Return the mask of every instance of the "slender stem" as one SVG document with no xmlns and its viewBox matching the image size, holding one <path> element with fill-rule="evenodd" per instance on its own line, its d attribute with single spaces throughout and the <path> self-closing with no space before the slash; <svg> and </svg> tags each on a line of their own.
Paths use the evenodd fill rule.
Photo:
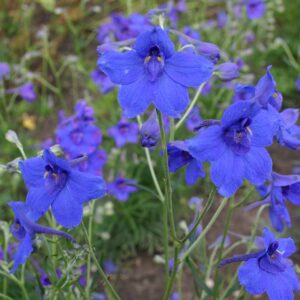
<svg viewBox="0 0 300 300">
<path fill-rule="evenodd" d="M 170 177 L 168 161 L 167 144 L 166 136 L 164 131 L 163 120 L 161 112 L 157 109 L 157 113 L 160 130 L 161 139 L 161 143 L 163 154 L 163 165 L 165 181 L 165 199 L 167 203 L 168 212 L 170 227 L 171 235 L 173 239 L 178 241 L 176 234 L 176 231 L 174 218 L 173 211 L 172 194 L 171 181 Z"/>
<path fill-rule="evenodd" d="M 214 224 L 217 219 L 222 211 L 227 202 L 227 198 L 223 198 L 222 202 L 221 203 L 215 213 L 212 217 L 210 221 L 195 241 L 182 256 L 180 260 L 182 262 L 194 251 L 204 237 Z"/>
<path fill-rule="evenodd" d="M 101 266 L 98 261 L 96 256 L 92 245 L 90 239 L 89 241 L 89 236 L 85 226 L 83 221 L 82 223 L 82 227 L 85 238 L 88 245 L 91 256 L 95 263 L 100 276 L 106 285 L 112 296 L 114 300 L 121 300 L 121 299 L 118 294 L 114 288 L 111 284 Z"/>
<path fill-rule="evenodd" d="M 165 200 L 163 204 L 163 243 L 164 251 L 165 269 L 165 286 L 168 282 L 169 278 L 169 245 L 168 226 L 168 212 L 167 203 Z"/>
<path fill-rule="evenodd" d="M 179 252 L 178 247 L 175 246 L 174 253 L 174 265 L 172 270 L 171 277 L 170 277 L 168 282 L 167 287 L 164 294 L 163 300 L 168 300 L 173 287 L 175 278 L 176 276 L 178 264 L 179 264 L 178 253 Z"/>
<path fill-rule="evenodd" d="M 175 132 L 181 127 L 189 115 L 191 111 L 195 105 L 199 96 L 202 91 L 203 87 L 205 86 L 206 82 L 203 82 L 199 87 L 197 90 L 195 95 L 188 108 L 185 113 L 184 113 L 182 117 L 177 123 L 175 126 Z"/>
<path fill-rule="evenodd" d="M 213 202 L 216 191 L 216 189 L 214 186 L 210 193 L 209 197 L 206 204 L 201 213 L 198 217 L 194 223 L 194 224 L 191 230 L 190 231 L 181 241 L 182 245 L 187 239 L 189 239 L 192 234 L 194 233 L 197 228 L 199 224 L 210 208 Z"/>
<path fill-rule="evenodd" d="M 161 201 L 164 202 L 164 196 L 162 192 L 156 176 L 151 158 L 149 149 L 148 148 L 144 148 L 145 153 L 149 169 L 154 185 L 159 196 Z M 140 127 L 142 126 L 142 122 L 140 116 L 138 116 L 137 119 Z"/>
<path fill-rule="evenodd" d="M 235 209 L 243 205 L 248 199 L 252 194 L 255 190 L 257 188 L 253 187 L 252 187 L 244 197 L 238 202 L 234 204 L 234 207 Z"/>
<path fill-rule="evenodd" d="M 174 140 L 175 134 L 175 127 L 174 118 L 170 118 L 170 129 L 169 142 Z"/>
</svg>

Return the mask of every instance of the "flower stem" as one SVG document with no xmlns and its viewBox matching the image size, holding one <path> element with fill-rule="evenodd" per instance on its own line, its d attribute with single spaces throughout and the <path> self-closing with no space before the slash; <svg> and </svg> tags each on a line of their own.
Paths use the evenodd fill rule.
<svg viewBox="0 0 300 300">
<path fill-rule="evenodd" d="M 181 127 L 189 115 L 196 103 L 200 94 L 201 93 L 204 86 L 205 86 L 206 82 L 203 82 L 199 87 L 197 90 L 195 95 L 188 108 L 185 112 L 182 117 L 177 123 L 175 126 L 175 132 Z"/>
<path fill-rule="evenodd" d="M 174 241 L 178 241 L 178 237 L 177 239 L 175 224 L 173 212 L 172 193 L 171 182 L 168 163 L 167 144 L 167 142 L 163 124 L 163 120 L 161 112 L 157 109 L 157 113 L 160 130 L 161 139 L 161 143 L 163 154 L 163 164 L 165 183 L 165 199 L 167 203 L 168 215 L 169 219 L 171 236 Z"/>
<path fill-rule="evenodd" d="M 100 276 L 104 282 L 108 289 L 111 294 L 112 298 L 112 299 L 117 300 L 121 300 L 121 299 L 118 294 L 114 288 L 111 284 L 101 266 L 98 261 L 96 256 L 92 245 L 90 239 L 89 241 L 89 236 L 85 226 L 83 221 L 82 223 L 82 227 L 85 238 L 89 248 L 90 254 L 95 263 Z"/>
</svg>

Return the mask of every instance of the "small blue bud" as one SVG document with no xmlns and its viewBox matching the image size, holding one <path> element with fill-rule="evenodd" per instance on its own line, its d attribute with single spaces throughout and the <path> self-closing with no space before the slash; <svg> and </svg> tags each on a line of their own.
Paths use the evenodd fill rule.
<svg viewBox="0 0 300 300">
<path fill-rule="evenodd" d="M 227 63 L 223 63 L 215 67 L 215 73 L 221 80 L 228 81 L 232 80 L 238 77 L 239 75 L 239 69 L 238 65 L 234 63 L 229 62 Z"/>
</svg>

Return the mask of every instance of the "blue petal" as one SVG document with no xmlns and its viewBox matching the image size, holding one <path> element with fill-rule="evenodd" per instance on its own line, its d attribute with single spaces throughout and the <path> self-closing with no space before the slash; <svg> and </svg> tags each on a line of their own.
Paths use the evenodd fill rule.
<svg viewBox="0 0 300 300">
<path fill-rule="evenodd" d="M 33 158 L 30 158 L 26 160 L 22 161 L 19 162 L 19 166 L 26 185 L 28 187 L 38 187 L 42 185 L 43 184 L 45 169 L 45 165 L 46 165 L 44 161 L 41 157 L 37 157 Z"/>
<path fill-rule="evenodd" d="M 268 249 L 269 245 L 276 239 L 275 235 L 268 227 L 264 227 L 263 234 L 264 241 L 265 245 L 265 248 Z"/>
<path fill-rule="evenodd" d="M 46 212 L 54 200 L 56 196 L 56 190 L 54 193 L 50 193 L 45 189 L 46 188 L 42 186 L 35 188 L 31 188 L 28 193 L 26 199 L 26 203 L 34 219 L 36 220 L 46 213 Z"/>
<path fill-rule="evenodd" d="M 288 210 L 287 209 L 284 205 L 282 205 L 276 204 L 278 205 L 274 205 L 270 206 L 269 210 L 269 214 L 272 225 L 276 231 L 282 232 L 284 229 L 284 222 L 286 223 L 289 228 L 291 226 L 291 222 Z"/>
<path fill-rule="evenodd" d="M 201 161 L 212 161 L 217 159 L 222 156 L 225 151 L 227 147 L 223 141 L 222 136 L 223 132 L 221 126 L 215 125 L 201 131 L 201 132 L 195 137 L 186 141 L 189 151 L 194 157 Z"/>
<path fill-rule="evenodd" d="M 155 85 L 155 91 L 154 89 L 155 96 L 153 101 L 157 109 L 161 111 L 165 115 L 172 117 L 180 117 L 181 113 L 185 110 L 189 102 L 189 98 L 188 89 L 180 84 L 179 84 L 174 81 L 167 75 L 163 74 L 158 80 Z"/>
<path fill-rule="evenodd" d="M 187 52 L 176 52 L 173 56 L 166 61 L 165 68 L 166 73 L 176 82 L 187 87 L 196 87 L 205 81 L 206 81 L 212 76 L 213 64 L 209 60 L 202 56 Z"/>
<path fill-rule="evenodd" d="M 225 197 L 229 197 L 233 195 L 242 184 L 244 179 L 244 175 L 245 171 L 243 159 L 239 156 L 235 155 L 230 149 L 227 149 L 219 159 L 211 162 L 211 177 L 213 182 L 217 187 L 219 193 Z"/>
<path fill-rule="evenodd" d="M 68 228 L 72 228 L 79 225 L 82 219 L 83 209 L 82 205 L 74 196 L 67 185 L 65 188 L 61 190 L 52 205 L 52 211 L 55 218 L 58 223 L 62 226 Z"/>
<path fill-rule="evenodd" d="M 239 268 L 238 275 L 239 280 L 240 284 L 244 286 L 246 290 L 249 294 L 262 294 L 265 290 L 264 278 L 264 274 L 259 268 L 258 263 L 256 258 L 247 261 L 244 265 Z"/>
<path fill-rule="evenodd" d="M 136 51 L 130 51 L 121 53 L 121 52 L 112 51 L 108 51 L 101 55 L 97 62 L 98 66 L 110 79 L 113 83 L 118 84 L 127 85 L 132 83 L 137 80 L 143 76 L 144 70 L 143 60 L 137 55 Z"/>
<path fill-rule="evenodd" d="M 62 170 L 67 172 L 71 171 L 69 170 L 71 169 L 68 161 L 62 158 L 57 157 L 55 154 L 48 149 L 45 149 L 43 153 L 43 157 L 46 163 L 47 164 L 51 164 L 52 166 L 56 166 Z"/>
<path fill-rule="evenodd" d="M 296 109 L 291 108 L 283 110 L 280 114 L 281 119 L 284 123 L 284 125 L 288 128 L 289 128 L 297 123 L 297 121 L 299 118 L 299 109 Z"/>
<path fill-rule="evenodd" d="M 300 182 L 299 182 L 290 186 L 290 187 L 286 195 L 287 199 L 291 202 L 296 205 L 300 205 Z"/>
<path fill-rule="evenodd" d="M 296 247 L 294 242 L 292 238 L 281 238 L 277 239 L 278 243 L 279 243 L 278 250 L 279 251 L 281 252 L 283 257 L 285 257 L 285 258 L 290 256 L 294 253 L 296 252 Z"/>
<path fill-rule="evenodd" d="M 266 149 L 262 148 L 254 147 L 252 147 L 248 153 L 244 156 L 245 166 L 245 175 L 246 179 L 250 181 L 252 184 L 257 185 L 262 185 L 266 180 L 271 178 L 272 166 L 272 160 L 269 154 Z"/>
<path fill-rule="evenodd" d="M 141 79 L 129 85 L 123 85 L 120 89 L 118 98 L 124 115 L 129 118 L 132 118 L 144 112 L 150 104 L 154 97 L 153 92 L 154 88 L 153 84 L 146 79 L 142 77 Z"/>
<path fill-rule="evenodd" d="M 134 47 L 140 57 L 145 58 L 149 55 L 149 50 L 156 45 L 163 54 L 165 58 L 167 58 L 173 55 L 175 51 L 175 48 L 173 43 L 168 36 L 166 32 L 162 29 L 158 27 L 154 27 L 149 31 L 144 32 L 138 36 Z"/>
<path fill-rule="evenodd" d="M 10 273 L 14 273 L 18 267 L 20 265 L 25 263 L 28 258 L 31 254 L 33 250 L 31 236 L 27 233 L 24 238 L 20 243 L 18 248 L 14 256 L 14 263 L 13 267 L 10 272 Z"/>
<path fill-rule="evenodd" d="M 289 186 L 294 184 L 300 182 L 300 175 L 284 175 L 274 172 L 272 174 L 272 184 L 275 186 L 280 187 L 285 186 Z"/>
<path fill-rule="evenodd" d="M 205 175 L 202 164 L 195 159 L 194 158 L 188 166 L 187 165 L 185 176 L 186 183 L 189 185 L 194 185 L 197 181 L 199 178 L 203 178 Z"/>
<path fill-rule="evenodd" d="M 272 130 L 273 125 L 272 124 L 269 116 L 269 112 L 265 110 L 260 110 L 258 114 L 252 119 L 252 123 L 249 125 L 252 134 L 251 139 L 251 144 L 254 146 L 260 147 L 264 147 L 272 145 L 273 141 L 273 128 Z"/>
<path fill-rule="evenodd" d="M 100 198 L 104 196 L 106 192 L 106 185 L 102 177 L 89 174 L 77 171 L 73 171 L 70 175 L 67 184 L 68 188 L 73 196 L 79 203 L 83 203 L 95 199 Z"/>
<path fill-rule="evenodd" d="M 191 155 L 189 154 L 187 150 L 184 142 L 179 141 L 176 141 L 169 143 L 167 149 L 168 153 L 169 169 L 170 172 L 175 172 L 180 168 L 184 166 L 189 163 L 193 159 Z"/>
</svg>

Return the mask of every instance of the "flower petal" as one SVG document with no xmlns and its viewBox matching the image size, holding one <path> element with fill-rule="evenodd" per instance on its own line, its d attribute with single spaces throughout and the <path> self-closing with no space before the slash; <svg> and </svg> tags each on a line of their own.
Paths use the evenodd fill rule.
<svg viewBox="0 0 300 300">
<path fill-rule="evenodd" d="M 125 117 L 131 118 L 135 117 L 140 114 L 144 112 L 150 104 L 153 99 L 153 95 L 154 85 L 145 78 L 141 78 L 141 79 L 129 85 L 125 85 L 121 86 L 118 98 Z"/>
<path fill-rule="evenodd" d="M 108 76 L 113 83 L 118 84 L 127 85 L 132 83 L 137 80 L 143 76 L 144 69 L 143 60 L 137 55 L 136 51 L 130 51 L 121 53 L 116 51 L 109 51 L 102 54 L 98 60 L 97 64 L 100 69 Z"/>
<path fill-rule="evenodd" d="M 290 186 L 290 187 L 286 195 L 287 199 L 291 202 L 296 205 L 300 205 L 300 182 L 299 182 Z"/>
<path fill-rule="evenodd" d="M 173 56 L 166 61 L 165 68 L 166 73 L 176 82 L 187 87 L 196 87 L 205 81 L 207 81 L 212 75 L 213 68 L 213 64 L 207 59 L 205 57 L 188 52 L 176 52 Z"/>
<path fill-rule="evenodd" d="M 161 111 L 165 115 L 173 117 L 180 117 L 181 113 L 185 110 L 189 102 L 189 98 L 188 89 L 182 85 L 174 81 L 167 75 L 163 74 L 158 80 L 155 85 L 155 91 L 154 89 L 155 96 L 153 101 L 157 109 Z"/>
<path fill-rule="evenodd" d="M 45 169 L 45 165 L 46 165 L 44 161 L 41 157 L 34 157 L 36 158 L 31 158 L 19 162 L 19 166 L 22 173 L 22 175 L 26 185 L 28 188 L 33 187 L 38 187 L 42 185 L 40 184 L 43 184 Z"/>
<path fill-rule="evenodd" d="M 257 185 L 262 185 L 266 180 L 271 178 L 272 166 L 272 160 L 269 154 L 266 149 L 257 147 L 252 147 L 248 153 L 244 156 L 245 164 L 245 175 L 246 179 L 250 181 L 252 184 Z"/>
<path fill-rule="evenodd" d="M 193 159 L 190 164 L 186 167 L 185 179 L 187 184 L 190 185 L 194 185 L 197 181 L 199 178 L 203 178 L 205 175 L 202 164 L 195 159 Z"/>
</svg>

